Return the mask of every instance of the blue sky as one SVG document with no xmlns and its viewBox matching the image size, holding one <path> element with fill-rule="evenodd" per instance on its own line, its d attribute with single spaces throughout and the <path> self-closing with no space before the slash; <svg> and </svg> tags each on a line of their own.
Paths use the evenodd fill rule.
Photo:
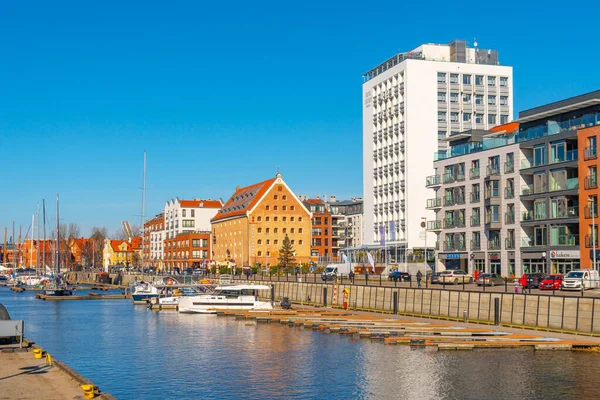
<svg viewBox="0 0 600 400">
<path fill-rule="evenodd" d="M 498 49 L 501 64 L 514 66 L 515 106 L 516 111 L 600 88 L 600 53 L 596 49 L 596 20 L 600 6 L 591 2 L 560 9 L 510 0 L 502 3 L 468 2 L 304 2 L 261 1 L 191 2 L 65 2 L 5 1 L 0 4 L 0 162 L 2 166 L 2 188 L 0 196 L 0 227 L 27 226 L 41 198 L 52 204 L 56 192 L 61 194 L 61 223 L 77 222 L 86 236 L 93 225 L 106 226 L 111 233 L 118 229 L 121 221 L 140 222 L 143 150 L 148 152 L 146 215 L 158 213 L 169 198 L 227 198 L 236 188 L 272 177 L 279 167 L 286 181 L 297 194 L 335 194 L 341 199 L 362 194 L 361 74 L 394 54 L 428 42 L 446 43 L 455 38 L 478 41 L 480 47 Z M 54 224 L 53 203 L 47 220 Z"/>
</svg>

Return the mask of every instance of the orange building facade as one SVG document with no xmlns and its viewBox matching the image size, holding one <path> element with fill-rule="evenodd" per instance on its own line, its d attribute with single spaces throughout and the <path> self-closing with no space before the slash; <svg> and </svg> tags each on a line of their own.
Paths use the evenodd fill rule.
<svg viewBox="0 0 600 400">
<path fill-rule="evenodd" d="M 163 238 L 165 226 L 164 214 L 160 213 L 148 221 L 144 224 L 144 239 L 143 243 L 144 267 L 149 266 L 155 268 L 161 268 L 163 264 L 164 251 L 164 240 Z"/>
<path fill-rule="evenodd" d="M 307 199 L 303 202 L 312 214 L 311 225 L 311 257 L 327 257 L 332 255 L 332 218 L 324 203 L 321 199 L 317 198 L 318 199 Z"/>
<path fill-rule="evenodd" d="M 278 264 L 279 251 L 287 234 L 291 242 L 297 263 L 309 263 L 311 254 L 311 213 L 284 182 L 280 173 L 274 178 L 243 188 L 238 187 L 232 196 L 212 220 L 213 259 L 219 263 L 233 262 L 239 267 L 254 265 L 273 266 Z"/>
<path fill-rule="evenodd" d="M 596 247 L 596 263 L 600 265 L 600 252 L 598 249 L 598 201 L 600 192 L 598 182 L 598 170 L 600 166 L 598 158 L 598 142 L 600 138 L 600 126 L 591 127 L 578 130 L 578 154 L 579 208 L 580 221 L 579 226 L 580 248 L 580 264 L 581 268 L 592 268 L 593 261 L 593 251 Z"/>
<path fill-rule="evenodd" d="M 195 268 L 204 267 L 208 261 L 211 253 L 211 233 L 206 231 L 188 232 L 182 233 L 173 238 L 164 240 L 165 250 L 164 266 L 166 270 L 172 270 L 177 268 L 181 271 L 187 268 Z"/>
</svg>

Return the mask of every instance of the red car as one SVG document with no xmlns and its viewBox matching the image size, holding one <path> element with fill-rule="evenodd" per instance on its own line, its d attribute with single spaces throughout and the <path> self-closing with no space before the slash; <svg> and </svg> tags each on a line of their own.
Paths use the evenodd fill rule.
<svg viewBox="0 0 600 400">
<path fill-rule="evenodd" d="M 563 278 L 563 275 L 557 274 L 551 274 L 553 275 L 548 275 L 541 283 L 539 286 L 539 289 L 544 290 L 560 290 Z"/>
</svg>

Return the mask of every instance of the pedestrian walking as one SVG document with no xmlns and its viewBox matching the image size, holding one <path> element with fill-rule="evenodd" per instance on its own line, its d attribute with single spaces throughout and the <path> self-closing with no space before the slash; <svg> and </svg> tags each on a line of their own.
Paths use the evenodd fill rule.
<svg viewBox="0 0 600 400">
<path fill-rule="evenodd" d="M 514 287 L 515 293 L 519 293 L 519 280 L 520 279 L 516 278 L 514 280 Z"/>
<path fill-rule="evenodd" d="M 420 270 L 419 270 L 416 275 L 418 288 L 422 287 L 421 286 L 421 280 L 423 275 L 422 274 Z"/>
</svg>

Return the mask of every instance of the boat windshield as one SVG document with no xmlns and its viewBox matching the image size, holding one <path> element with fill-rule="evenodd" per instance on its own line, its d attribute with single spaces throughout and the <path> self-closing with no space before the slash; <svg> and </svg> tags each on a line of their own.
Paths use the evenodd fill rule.
<svg viewBox="0 0 600 400">
<path fill-rule="evenodd" d="M 221 290 L 218 290 L 215 294 L 230 296 L 249 295 L 255 295 L 255 290 L 253 289 L 225 289 Z"/>
</svg>

